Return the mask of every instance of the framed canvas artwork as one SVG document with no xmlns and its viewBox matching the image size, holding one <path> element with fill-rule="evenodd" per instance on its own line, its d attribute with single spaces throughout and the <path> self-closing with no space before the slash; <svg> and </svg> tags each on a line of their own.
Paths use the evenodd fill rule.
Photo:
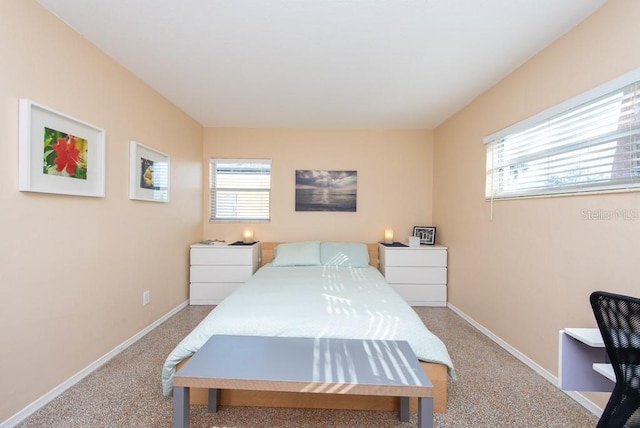
<svg viewBox="0 0 640 428">
<path fill-rule="evenodd" d="M 356 212 L 357 206 L 357 171 L 300 170 L 296 170 L 295 175 L 296 184 L 295 189 L 295 211 L 301 211 Z"/>
</svg>

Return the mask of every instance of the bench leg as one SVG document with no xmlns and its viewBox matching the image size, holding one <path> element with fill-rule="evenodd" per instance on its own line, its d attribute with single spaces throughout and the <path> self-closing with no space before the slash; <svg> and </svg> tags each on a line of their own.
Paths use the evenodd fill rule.
<svg viewBox="0 0 640 428">
<path fill-rule="evenodd" d="M 403 422 L 409 422 L 410 418 L 410 410 L 409 397 L 400 397 L 400 420 Z"/>
<path fill-rule="evenodd" d="M 173 393 L 174 415 L 174 428 L 189 428 L 189 415 L 190 395 L 190 391 L 188 387 L 174 387 Z"/>
<path fill-rule="evenodd" d="M 215 388 L 211 388 L 209 389 L 208 390 L 208 412 L 211 413 L 215 413 L 218 411 L 219 397 L 219 389 Z"/>
<path fill-rule="evenodd" d="M 433 397 L 418 397 L 418 428 L 433 428 Z"/>
</svg>

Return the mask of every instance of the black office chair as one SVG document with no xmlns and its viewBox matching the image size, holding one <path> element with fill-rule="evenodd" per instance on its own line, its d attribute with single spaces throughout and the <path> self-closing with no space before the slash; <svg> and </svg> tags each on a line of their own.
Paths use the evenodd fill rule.
<svg viewBox="0 0 640 428">
<path fill-rule="evenodd" d="M 609 400 L 598 423 L 596 428 L 605 428 L 640 427 L 640 299 L 601 291 L 591 293 L 590 301 L 599 329 L 602 335 L 608 356 L 616 377 L 616 383 Z"/>
</svg>

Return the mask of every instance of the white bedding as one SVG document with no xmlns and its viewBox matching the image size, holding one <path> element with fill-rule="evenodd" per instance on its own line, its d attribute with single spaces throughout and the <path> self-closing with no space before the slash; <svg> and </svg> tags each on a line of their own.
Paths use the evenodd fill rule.
<svg viewBox="0 0 640 428">
<path fill-rule="evenodd" d="M 328 266 L 274 267 L 265 264 L 252 278 L 223 301 L 187 336 L 176 347 L 166 359 L 162 372 L 163 393 L 170 396 L 176 364 L 195 353 L 212 335 L 248 335 L 294 337 L 329 337 L 408 341 L 416 356 L 422 361 L 440 363 L 448 365 L 450 376 L 455 379 L 455 372 L 449 355 L 443 342 L 429 331 L 413 309 L 391 288 L 375 267 L 355 268 Z"/>
</svg>

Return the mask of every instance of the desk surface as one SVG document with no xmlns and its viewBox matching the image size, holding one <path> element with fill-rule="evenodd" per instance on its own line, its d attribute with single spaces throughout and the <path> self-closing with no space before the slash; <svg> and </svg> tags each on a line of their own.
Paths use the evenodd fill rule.
<svg viewBox="0 0 640 428">
<path fill-rule="evenodd" d="M 261 337 L 251 336 L 223 336 L 212 336 L 174 376 L 174 386 L 254 390 L 374 395 L 393 395 L 411 397 L 432 397 L 432 385 L 407 342 L 397 341 L 315 338 Z"/>
<path fill-rule="evenodd" d="M 604 376 L 608 379 L 614 382 L 616 381 L 615 373 L 611 364 L 607 363 L 593 363 L 592 368 L 593 366 L 593 370 L 599 373 Z"/>
<path fill-rule="evenodd" d="M 603 348 L 605 347 L 602 337 L 598 328 L 565 328 L 564 330 L 566 334 L 592 347 Z"/>
</svg>

